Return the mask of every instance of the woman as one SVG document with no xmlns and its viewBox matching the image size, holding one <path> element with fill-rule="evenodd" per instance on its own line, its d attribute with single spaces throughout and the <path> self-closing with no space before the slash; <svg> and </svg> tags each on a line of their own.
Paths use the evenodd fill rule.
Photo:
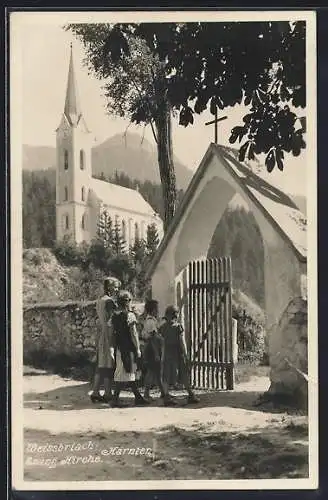
<svg viewBox="0 0 328 500">
<path fill-rule="evenodd" d="M 110 323 L 110 319 L 117 306 L 116 299 L 119 288 L 119 282 L 114 278 L 106 278 L 104 281 L 103 295 L 98 299 L 96 309 L 100 326 L 97 341 L 97 363 L 92 392 L 90 398 L 93 403 L 98 402 L 110 402 L 112 395 L 112 385 L 114 370 L 114 360 L 112 352 L 112 335 Z M 100 388 L 102 381 L 105 389 L 104 397 L 100 395 Z"/>
<path fill-rule="evenodd" d="M 113 329 L 113 338 L 116 356 L 116 366 L 114 376 L 114 382 L 115 388 L 112 402 L 112 406 L 120 406 L 119 401 L 120 390 L 124 387 L 129 387 L 132 391 L 135 397 L 135 405 L 144 405 L 148 404 L 146 400 L 141 395 L 137 387 L 136 380 L 137 365 L 140 360 L 141 356 L 140 348 L 136 324 L 136 317 L 134 313 L 130 311 L 131 297 L 130 292 L 124 291 L 119 294 L 117 301 L 118 310 L 113 313 L 111 321 Z"/>
</svg>

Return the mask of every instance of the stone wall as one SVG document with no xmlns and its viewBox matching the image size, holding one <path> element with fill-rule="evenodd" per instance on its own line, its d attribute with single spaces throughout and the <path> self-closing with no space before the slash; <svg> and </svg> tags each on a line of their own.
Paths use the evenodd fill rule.
<svg viewBox="0 0 328 500">
<path fill-rule="evenodd" d="M 96 310 L 96 301 L 84 302 L 60 302 L 44 304 L 35 304 L 23 307 L 23 351 L 25 364 L 38 364 L 42 367 L 52 366 L 56 368 L 87 365 L 95 359 L 95 340 L 100 327 Z M 137 316 L 143 312 L 143 303 L 132 303 Z"/>
<path fill-rule="evenodd" d="M 99 326 L 96 313 L 96 302 L 58 302 L 60 303 L 42 304 L 37 304 L 24 307 L 23 314 L 23 341 L 24 363 L 32 363 L 36 358 L 41 361 L 44 359 L 45 363 L 61 356 L 72 361 L 84 358 L 91 361 L 95 354 L 95 337 Z"/>
</svg>

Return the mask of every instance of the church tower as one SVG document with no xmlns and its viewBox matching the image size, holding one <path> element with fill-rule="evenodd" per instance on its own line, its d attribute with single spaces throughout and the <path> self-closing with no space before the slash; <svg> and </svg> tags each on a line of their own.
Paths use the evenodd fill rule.
<svg viewBox="0 0 328 500">
<path fill-rule="evenodd" d="M 91 136 L 83 116 L 80 104 L 74 68 L 72 44 L 71 43 L 70 58 L 64 112 L 59 126 L 56 131 L 57 166 L 56 171 L 56 240 L 60 241 L 67 237 L 77 243 L 89 240 L 89 214 L 88 195 L 92 175 L 91 166 Z"/>
</svg>

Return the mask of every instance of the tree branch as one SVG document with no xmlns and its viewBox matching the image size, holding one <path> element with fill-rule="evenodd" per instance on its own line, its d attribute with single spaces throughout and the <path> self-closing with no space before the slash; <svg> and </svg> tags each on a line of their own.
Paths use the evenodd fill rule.
<svg viewBox="0 0 328 500">
<path fill-rule="evenodd" d="M 154 126 L 152 121 L 151 119 L 150 124 L 152 131 L 154 139 L 156 144 L 158 144 L 158 139 L 154 129 Z"/>
</svg>

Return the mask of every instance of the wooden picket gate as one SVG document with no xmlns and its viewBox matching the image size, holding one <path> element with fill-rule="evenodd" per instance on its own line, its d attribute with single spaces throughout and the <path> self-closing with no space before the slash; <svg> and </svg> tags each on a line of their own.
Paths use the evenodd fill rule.
<svg viewBox="0 0 328 500">
<path fill-rule="evenodd" d="M 191 365 L 191 383 L 196 388 L 222 389 L 231 390 L 234 384 L 234 374 L 232 328 L 231 274 L 231 257 L 222 258 L 192 261 L 180 275 L 177 281 L 177 304 L 181 311 L 181 319 L 184 323 Z"/>
</svg>

